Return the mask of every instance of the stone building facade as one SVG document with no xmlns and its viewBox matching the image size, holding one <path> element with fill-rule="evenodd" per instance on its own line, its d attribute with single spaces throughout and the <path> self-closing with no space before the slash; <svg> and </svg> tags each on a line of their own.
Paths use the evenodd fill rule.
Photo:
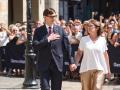
<svg viewBox="0 0 120 90">
<path fill-rule="evenodd" d="M 0 22 L 5 23 L 8 25 L 12 23 L 21 22 L 26 22 L 26 0 L 0 0 Z M 54 8 L 58 14 L 59 12 L 59 0 L 32 0 L 32 15 L 33 21 L 34 21 L 38 20 L 43 21 L 43 14 L 42 14 L 44 9 L 50 7 Z"/>
<path fill-rule="evenodd" d="M 66 20 L 71 19 L 78 18 L 82 20 L 83 20 L 91 18 L 92 12 L 98 12 L 98 15 L 102 14 L 106 16 L 109 16 L 111 12 L 115 11 L 113 12 L 119 11 L 120 13 L 120 0 L 32 0 L 32 15 L 33 21 L 34 21 L 38 20 L 43 21 L 43 14 L 42 14 L 44 9 L 47 8 L 51 7 L 55 9 L 57 13 L 58 17 L 58 18 L 62 18 Z M 21 22 L 26 22 L 26 0 L 0 0 L 0 22 L 5 23 L 8 25 L 12 23 Z"/>
</svg>

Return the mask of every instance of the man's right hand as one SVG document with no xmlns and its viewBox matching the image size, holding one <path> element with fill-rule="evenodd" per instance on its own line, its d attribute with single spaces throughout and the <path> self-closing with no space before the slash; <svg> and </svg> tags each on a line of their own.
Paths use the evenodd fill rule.
<svg viewBox="0 0 120 90">
<path fill-rule="evenodd" d="M 60 35 L 55 33 L 51 33 L 48 37 L 48 42 L 53 41 L 59 39 L 60 39 Z"/>
</svg>

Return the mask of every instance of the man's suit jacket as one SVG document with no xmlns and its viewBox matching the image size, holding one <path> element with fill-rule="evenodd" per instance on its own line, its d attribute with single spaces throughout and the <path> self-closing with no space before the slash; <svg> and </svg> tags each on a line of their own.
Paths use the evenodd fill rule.
<svg viewBox="0 0 120 90">
<path fill-rule="evenodd" d="M 48 38 L 48 32 L 46 26 L 47 25 L 44 25 L 36 29 L 34 35 L 33 39 L 33 43 L 34 49 L 37 54 L 38 63 L 38 67 L 39 71 L 44 71 L 48 69 L 50 64 L 51 60 L 55 60 L 54 61 L 59 71 L 62 72 L 63 68 L 63 51 L 67 52 L 67 54 L 68 60 L 70 64 L 74 63 L 74 62 L 71 57 L 71 47 L 68 40 L 68 36 L 65 33 L 63 29 L 64 28 L 59 27 L 61 26 L 54 25 L 53 27 L 53 31 L 54 33 L 58 33 L 60 35 L 60 39 L 48 42 L 47 36 Z"/>
</svg>

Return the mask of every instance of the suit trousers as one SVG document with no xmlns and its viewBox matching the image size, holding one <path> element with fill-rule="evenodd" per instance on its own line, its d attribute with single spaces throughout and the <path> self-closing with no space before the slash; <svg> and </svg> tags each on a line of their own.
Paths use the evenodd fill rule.
<svg viewBox="0 0 120 90">
<path fill-rule="evenodd" d="M 103 71 L 99 70 L 89 70 L 89 71 L 81 73 L 80 76 L 81 80 L 82 90 L 102 90 L 102 86 L 104 82 L 105 74 L 104 75 Z"/>
<path fill-rule="evenodd" d="M 46 71 L 42 72 L 40 72 L 40 82 L 41 90 L 61 90 L 62 82 L 62 72 L 60 72 L 57 68 L 56 64 L 55 63 L 53 59 L 50 64 L 48 69 Z"/>
</svg>

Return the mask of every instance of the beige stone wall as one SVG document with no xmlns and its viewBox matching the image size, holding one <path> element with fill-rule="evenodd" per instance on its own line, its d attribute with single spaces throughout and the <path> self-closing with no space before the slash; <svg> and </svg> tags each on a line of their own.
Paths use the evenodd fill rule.
<svg viewBox="0 0 120 90">
<path fill-rule="evenodd" d="M 34 21 L 39 21 L 37 20 L 43 21 L 43 11 L 45 8 L 45 4 L 44 0 L 32 0 L 32 16 Z"/>
<path fill-rule="evenodd" d="M 27 12 L 26 5 L 26 0 L 23 0 L 23 16 L 22 20 L 23 22 L 27 20 L 27 16 L 26 13 L 27 15 L 26 10 Z"/>
<path fill-rule="evenodd" d="M 43 22 L 44 21 L 43 16 L 43 12 L 45 8 L 45 0 L 39 0 L 39 5 L 38 9 L 39 13 L 38 12 L 39 16 L 39 20 Z"/>
<path fill-rule="evenodd" d="M 8 25 L 8 0 L 0 0 L 0 23 L 4 23 Z"/>
<path fill-rule="evenodd" d="M 19 22 L 23 22 L 27 20 L 26 11 L 27 10 L 26 7 L 27 9 L 26 4 L 26 0 L 13 0 L 12 5 L 9 10 L 10 10 L 9 12 L 11 13 L 9 14 L 13 16 L 9 16 L 9 15 L 8 10 L 8 5 L 9 5 L 8 0 L 0 0 L 0 22 L 6 23 L 8 25 L 8 20 L 10 20 L 9 22 L 12 22 L 9 24 Z M 55 9 L 57 13 L 58 16 L 59 14 L 59 0 L 32 0 L 32 16 L 34 21 L 38 20 L 43 21 L 43 12 L 45 8 L 49 8 L 50 7 Z M 8 19 L 8 15 L 9 17 Z"/>
</svg>

